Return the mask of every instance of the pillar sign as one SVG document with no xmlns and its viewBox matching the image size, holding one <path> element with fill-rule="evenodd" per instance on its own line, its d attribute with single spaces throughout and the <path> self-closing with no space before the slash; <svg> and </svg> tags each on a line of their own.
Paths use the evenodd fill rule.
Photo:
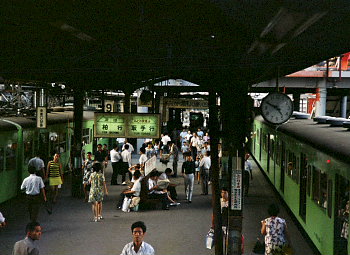
<svg viewBox="0 0 350 255">
<path fill-rule="evenodd" d="M 47 126 L 47 111 L 46 107 L 37 107 L 37 115 L 36 113 L 37 119 L 37 128 L 41 128 L 45 129 Z"/>
<path fill-rule="evenodd" d="M 114 112 L 114 101 L 109 100 L 105 100 L 105 112 Z"/>
<path fill-rule="evenodd" d="M 232 172 L 232 176 L 231 185 L 232 183 L 231 192 L 231 210 L 242 210 L 242 193 L 241 195 L 242 187 L 242 170 L 235 170 Z"/>
</svg>

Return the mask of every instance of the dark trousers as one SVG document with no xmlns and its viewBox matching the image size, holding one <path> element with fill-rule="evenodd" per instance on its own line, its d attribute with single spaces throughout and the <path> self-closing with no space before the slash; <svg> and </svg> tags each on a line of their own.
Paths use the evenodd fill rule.
<svg viewBox="0 0 350 255">
<path fill-rule="evenodd" d="M 170 186 L 170 184 L 167 188 L 167 189 L 170 193 L 170 197 L 174 200 L 177 200 L 177 196 L 176 187 L 174 186 Z"/>
<path fill-rule="evenodd" d="M 207 195 L 208 193 L 208 185 L 209 173 L 209 169 L 201 169 L 200 172 L 201 178 L 201 182 L 202 194 L 203 194 Z"/>
<path fill-rule="evenodd" d="M 118 162 L 112 162 L 112 167 L 113 171 L 111 181 L 111 185 L 117 185 L 118 183 L 118 174 L 120 166 L 120 163 Z"/>
<path fill-rule="evenodd" d="M 27 200 L 28 210 L 30 218 L 30 219 L 32 222 L 37 221 L 39 211 L 42 200 L 41 199 L 41 195 L 39 194 L 37 195 L 28 195 L 26 196 Z"/>
<path fill-rule="evenodd" d="M 121 168 L 122 182 L 125 182 L 126 178 L 126 173 L 130 174 L 129 175 L 129 179 L 131 180 L 132 175 L 129 171 L 128 168 L 129 170 L 129 166 L 128 162 L 123 162 Z"/>
<path fill-rule="evenodd" d="M 178 159 L 173 159 L 173 176 L 176 177 L 177 177 L 177 173 L 178 163 Z"/>
<path fill-rule="evenodd" d="M 157 194 L 153 193 L 148 195 L 149 199 L 157 199 L 161 201 L 162 205 L 162 209 L 164 209 L 168 207 L 169 205 L 169 201 L 167 197 L 167 194 L 163 193 L 165 194 Z"/>
<path fill-rule="evenodd" d="M 191 155 L 194 161 L 196 160 L 197 154 L 197 147 L 195 146 L 191 146 Z"/>
</svg>

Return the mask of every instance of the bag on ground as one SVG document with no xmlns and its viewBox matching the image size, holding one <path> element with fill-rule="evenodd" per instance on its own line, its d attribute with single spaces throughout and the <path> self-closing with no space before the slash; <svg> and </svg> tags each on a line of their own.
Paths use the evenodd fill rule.
<svg viewBox="0 0 350 255">
<path fill-rule="evenodd" d="M 214 229 L 211 228 L 207 234 L 206 237 L 206 248 L 208 249 L 212 249 L 214 246 Z"/>
<path fill-rule="evenodd" d="M 256 254 L 264 254 L 265 252 L 265 243 L 260 241 L 260 240 L 258 237 L 257 240 L 254 246 L 253 251 Z"/>
<path fill-rule="evenodd" d="M 132 200 L 131 198 L 125 197 L 123 201 L 122 210 L 124 212 L 130 212 L 130 204 Z"/>
</svg>

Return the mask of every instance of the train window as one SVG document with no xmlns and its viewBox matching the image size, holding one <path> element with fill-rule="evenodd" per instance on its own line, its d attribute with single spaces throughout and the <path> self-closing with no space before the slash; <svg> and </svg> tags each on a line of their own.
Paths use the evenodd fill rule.
<svg viewBox="0 0 350 255">
<path fill-rule="evenodd" d="M 327 197 L 328 205 L 330 206 L 327 206 L 327 213 L 330 218 L 331 218 L 332 214 L 332 180 L 328 180 L 327 187 Z"/>
<path fill-rule="evenodd" d="M 271 160 L 274 160 L 275 156 L 275 141 L 273 139 L 273 135 L 270 135 L 270 142 L 271 140 L 270 147 L 270 154 Z"/>
<path fill-rule="evenodd" d="M 311 179 L 312 171 L 312 167 L 313 166 L 309 165 L 307 167 L 307 193 L 310 197 L 311 189 Z"/>
<path fill-rule="evenodd" d="M 275 163 L 278 165 L 280 165 L 280 141 L 278 140 L 277 139 L 275 143 L 276 149 L 275 147 L 276 154 L 276 158 Z"/>
<path fill-rule="evenodd" d="M 17 170 L 16 169 L 16 157 L 17 143 L 11 143 L 13 144 L 8 144 L 7 148 L 6 146 L 6 152 L 5 150 L 6 156 L 5 162 L 6 166 L 5 167 L 7 171 Z"/>
<path fill-rule="evenodd" d="M 1 173 L 4 169 L 4 150 L 1 146 L 0 148 L 0 171 Z"/>
<path fill-rule="evenodd" d="M 91 143 L 90 138 L 90 129 L 88 128 L 84 128 L 82 131 L 83 144 L 86 145 L 84 144 L 89 144 Z"/>
<path fill-rule="evenodd" d="M 33 156 L 33 142 L 31 141 L 28 141 L 24 142 L 24 162 L 26 165 Z"/>
<path fill-rule="evenodd" d="M 313 200 L 321 207 L 325 209 L 327 208 L 329 197 L 328 193 L 329 189 L 327 189 L 327 184 L 328 186 L 327 179 L 327 174 L 316 168 L 314 168 L 313 171 L 313 181 L 312 186 L 313 186 L 312 190 L 313 194 Z"/>
<path fill-rule="evenodd" d="M 288 158 L 288 162 L 286 172 L 287 170 L 287 175 L 291 177 L 293 181 L 294 180 L 297 184 L 299 181 L 299 161 L 293 152 L 289 151 L 287 153 Z"/>
</svg>

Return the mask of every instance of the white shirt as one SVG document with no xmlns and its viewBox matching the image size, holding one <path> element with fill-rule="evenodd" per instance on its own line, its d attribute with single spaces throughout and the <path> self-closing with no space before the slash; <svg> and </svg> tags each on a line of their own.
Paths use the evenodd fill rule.
<svg viewBox="0 0 350 255">
<path fill-rule="evenodd" d="M 203 167 L 205 169 L 210 169 L 211 165 L 211 161 L 210 157 L 205 156 L 201 159 L 199 167 Z"/>
<path fill-rule="evenodd" d="M 133 193 L 134 196 L 139 197 L 140 195 L 141 187 L 140 178 L 138 179 L 135 181 L 134 180 L 133 188 L 132 186 L 131 191 L 135 191 L 135 193 Z"/>
<path fill-rule="evenodd" d="M 121 156 L 123 160 L 123 162 L 128 162 L 130 168 L 131 166 L 131 153 L 127 150 L 123 150 L 121 154 Z"/>
<path fill-rule="evenodd" d="M 123 145 L 122 150 L 124 150 L 126 144 L 130 145 L 129 146 L 128 150 L 131 154 L 134 150 L 134 147 L 129 143 L 127 143 Z"/>
<path fill-rule="evenodd" d="M 140 165 L 143 165 L 148 159 L 146 155 L 147 154 L 141 154 L 139 160 Z"/>
<path fill-rule="evenodd" d="M 119 152 L 114 149 L 110 151 L 111 162 L 114 163 L 119 161 L 121 157 L 119 153 Z"/>
<path fill-rule="evenodd" d="M 198 147 L 200 140 L 198 136 L 196 137 L 193 136 L 191 139 L 191 144 L 192 142 L 191 146 L 194 147 Z"/>
<path fill-rule="evenodd" d="M 30 174 L 30 176 L 29 176 L 23 180 L 23 182 L 21 186 L 21 190 L 26 190 L 26 194 L 31 195 L 36 195 L 40 194 L 40 189 L 44 188 L 45 186 L 41 177 L 37 176 L 34 174 Z"/>
<path fill-rule="evenodd" d="M 34 166 L 36 169 L 38 171 L 45 167 L 44 162 L 43 160 L 38 157 L 33 157 L 35 158 L 30 159 L 28 163 L 28 166 Z"/>
<path fill-rule="evenodd" d="M 164 146 L 165 145 L 166 145 L 168 141 L 171 141 L 171 139 L 168 135 L 164 135 L 166 136 L 163 136 L 161 140 Z"/>
<path fill-rule="evenodd" d="M 161 174 L 158 179 L 160 180 L 164 180 L 168 179 L 168 177 L 165 172 Z"/>
<path fill-rule="evenodd" d="M 150 191 L 155 185 L 156 185 L 153 180 L 149 178 L 148 181 L 148 187 Z M 153 190 L 148 193 L 151 194 L 155 192 L 155 190 Z"/>
<path fill-rule="evenodd" d="M 126 244 L 123 249 L 122 253 L 119 255 L 155 255 L 155 252 L 152 246 L 149 244 L 145 242 L 142 242 L 141 246 L 138 252 L 136 253 L 134 249 L 134 244 L 135 243 L 131 242 L 127 244 Z"/>
<path fill-rule="evenodd" d="M 5 222 L 5 218 L 3 216 L 1 212 L 0 213 L 0 223 L 1 223 Z"/>
</svg>

